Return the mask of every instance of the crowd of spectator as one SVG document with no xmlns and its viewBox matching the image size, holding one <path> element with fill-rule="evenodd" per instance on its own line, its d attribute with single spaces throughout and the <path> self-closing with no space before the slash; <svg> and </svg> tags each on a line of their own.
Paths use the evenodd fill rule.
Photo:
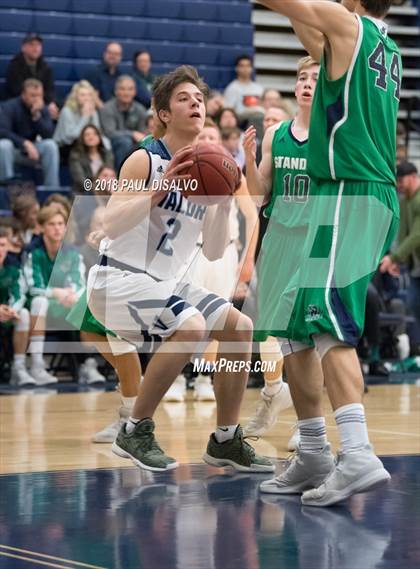
<svg viewBox="0 0 420 569">
<path fill-rule="evenodd" d="M 101 64 L 86 72 L 86 77 L 74 84 L 65 101 L 57 100 L 51 68 L 42 56 L 43 40 L 38 34 L 29 34 L 22 42 L 21 51 L 11 61 L 7 69 L 5 90 L 8 99 L 0 104 L 0 185 L 6 193 L 10 184 L 26 177 L 28 171 L 42 171 L 42 185 L 55 192 L 40 206 L 35 193 L 20 191 L 11 196 L 12 215 L 0 217 L 0 361 L 5 329 L 12 321 L 19 322 L 14 328 L 12 341 L 14 348 L 12 379 L 18 385 L 30 383 L 43 384 L 56 382 L 56 378 L 46 370 L 43 354 L 45 330 L 63 323 L 67 314 L 85 288 L 86 270 L 97 261 L 97 252 L 89 240 L 90 233 L 101 231 L 104 208 L 110 195 L 102 184 L 101 191 L 86 193 L 85 181 L 113 181 L 124 158 L 147 136 L 155 132 L 155 121 L 151 107 L 151 91 L 155 76 L 150 55 L 146 50 L 134 53 L 132 74 L 123 73 L 120 66 L 124 50 L 118 42 L 111 42 L 106 46 Z M 207 114 L 218 128 L 223 145 L 233 156 L 242 170 L 245 162 L 242 140 L 244 130 L 251 124 L 256 126 L 259 146 L 268 127 L 294 116 L 294 101 L 284 99 L 277 89 L 265 89 L 254 78 L 253 60 L 247 56 L 240 56 L 235 63 L 236 77 L 223 92 L 212 90 L 207 103 Z M 401 161 L 398 177 L 404 215 L 398 248 L 385 259 L 382 269 L 392 268 L 394 289 L 401 263 L 408 267 L 409 283 L 409 310 L 420 322 L 420 229 L 419 180 L 416 168 L 407 162 L 400 143 L 397 159 Z M 367 309 L 369 323 L 365 334 L 372 373 L 388 373 L 380 365 L 380 346 L 379 315 L 390 298 L 388 285 L 381 286 L 377 280 L 370 291 Z M 103 380 L 93 357 L 88 357 L 83 368 L 85 381 Z M 72 186 L 69 198 L 61 195 L 60 172 L 68 169 Z M 8 300 L 2 295 L 2 279 L 14 284 L 13 294 Z M 399 327 L 397 333 L 405 347 L 403 355 L 409 354 L 407 329 Z M 30 372 L 25 366 L 26 349 L 32 355 Z M 410 341 L 414 349 L 420 342 L 414 333 Z M 266 223 L 260 216 L 262 232 Z"/>
</svg>

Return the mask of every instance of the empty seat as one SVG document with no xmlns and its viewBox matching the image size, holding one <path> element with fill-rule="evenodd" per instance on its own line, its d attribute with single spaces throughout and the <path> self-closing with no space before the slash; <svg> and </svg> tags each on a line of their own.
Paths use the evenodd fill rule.
<svg viewBox="0 0 420 569">
<path fill-rule="evenodd" d="M 192 20 L 218 21 L 218 10 L 217 3 L 208 1 L 196 0 L 190 0 L 188 1 L 182 1 L 182 18 Z"/>
<path fill-rule="evenodd" d="M 15 8 L 26 9 L 30 9 L 34 6 L 32 0 L 0 0 L 0 8 Z"/>
<path fill-rule="evenodd" d="M 100 15 L 106 15 L 108 12 L 108 0 L 73 0 L 73 4 L 72 11 L 75 12 L 90 13 Z M 137 1 L 134 0 L 133 4 Z"/>
<path fill-rule="evenodd" d="M 139 16 L 144 15 L 145 11 L 146 0 L 110 0 L 110 13 L 116 15 Z"/>
<path fill-rule="evenodd" d="M 41 34 L 72 34 L 72 18 L 70 14 L 61 14 L 57 12 L 39 12 L 34 14 L 34 29 Z"/>
<path fill-rule="evenodd" d="M 145 21 L 138 19 L 134 19 L 128 16 L 114 16 L 109 18 L 109 25 L 110 23 L 109 33 L 110 37 L 120 38 L 121 37 L 128 38 L 126 37 L 142 38 L 146 37 L 146 30 L 147 24 Z"/>
<path fill-rule="evenodd" d="M 210 67 L 202 65 L 198 65 L 198 70 L 199 74 L 203 77 L 208 85 L 213 89 L 217 87 L 219 82 L 219 71 L 217 67 Z"/>
<path fill-rule="evenodd" d="M 149 20 L 145 29 L 146 37 L 153 40 L 162 41 L 182 41 L 183 37 L 184 27 L 182 23 L 165 19 L 166 20 Z"/>
<path fill-rule="evenodd" d="M 184 59 L 186 63 L 194 65 L 216 65 L 218 57 L 218 47 L 213 47 L 202 45 L 191 45 L 186 44 L 186 48 L 184 54 Z"/>
<path fill-rule="evenodd" d="M 5 10 L 0 10 L 0 31 L 8 31 L 12 30 L 15 32 L 29 32 L 33 27 L 33 15 L 31 11 L 19 11 L 12 9 Z"/>
<path fill-rule="evenodd" d="M 73 64 L 71 59 L 67 59 L 52 57 L 48 58 L 48 63 L 53 70 L 54 78 L 57 80 L 67 80 L 72 81 L 74 78 Z"/>
<path fill-rule="evenodd" d="M 44 10 L 51 11 L 52 9 L 55 11 L 72 11 L 72 0 L 32 0 L 31 5 L 35 10 Z"/>
<path fill-rule="evenodd" d="M 73 32 L 75 35 L 92 36 L 90 37 L 99 36 L 109 36 L 109 18 L 104 16 L 99 16 L 91 14 L 86 14 L 82 15 L 73 15 Z"/>
<path fill-rule="evenodd" d="M 186 60 L 184 48 L 184 44 L 173 44 L 169 43 L 165 44 L 158 42 L 153 44 L 149 43 L 149 50 L 151 54 L 152 60 L 158 63 L 174 63 L 179 65 Z"/>
<path fill-rule="evenodd" d="M 147 0 L 145 4 L 145 15 L 152 17 L 177 18 L 181 18 L 181 2 L 177 1 L 167 0 Z"/>
<path fill-rule="evenodd" d="M 96 58 L 101 59 L 107 42 L 104 38 L 84 38 L 80 37 L 74 39 L 74 53 L 77 58 L 83 58 L 87 56 L 87 55 L 91 58 Z"/>
<path fill-rule="evenodd" d="M 193 25 L 185 26 L 184 41 L 194 42 L 213 43 L 218 43 L 219 37 L 219 29 L 217 24 L 210 24 L 203 22 L 199 22 Z"/>
<path fill-rule="evenodd" d="M 8 32 L 0 31 L 0 43 L 3 53 L 8 54 L 12 54 L 14 55 L 20 51 L 21 44 L 25 34 L 13 32 L 12 33 Z"/>
<path fill-rule="evenodd" d="M 50 35 L 48 36 L 44 36 L 43 48 L 43 52 L 46 57 L 54 56 L 57 57 L 68 57 L 68 58 L 73 56 L 73 39 L 69 36 L 56 36 Z"/>
<path fill-rule="evenodd" d="M 74 80 L 78 81 L 82 79 L 86 79 L 86 78 L 92 70 L 94 68 L 100 63 L 100 59 L 73 59 L 72 61 Z"/>
<path fill-rule="evenodd" d="M 6 73 L 6 70 L 8 65 L 11 60 L 11 56 L 7 55 L 8 56 L 0 56 L 0 76 L 4 77 Z"/>
<path fill-rule="evenodd" d="M 235 73 L 233 66 L 230 68 L 219 68 L 219 83 L 218 87 L 222 89 L 224 89 L 230 82 L 236 78 Z"/>
<path fill-rule="evenodd" d="M 253 26 L 238 25 L 232 24 L 230 25 L 223 25 L 219 26 L 220 42 L 224 44 L 231 44 L 246 45 L 253 46 Z"/>
<path fill-rule="evenodd" d="M 55 83 L 55 90 L 57 95 L 59 99 L 63 100 L 66 98 L 70 91 L 74 83 L 73 81 L 61 81 L 57 80 Z"/>
<path fill-rule="evenodd" d="M 222 66 L 234 66 L 236 58 L 242 55 L 248 55 L 253 58 L 254 51 L 252 46 L 247 47 L 239 46 L 224 46 L 220 50 L 219 55 L 219 59 L 218 63 Z"/>
<path fill-rule="evenodd" d="M 221 22 L 225 22 L 250 23 L 251 19 L 252 7 L 250 2 L 219 2 L 218 5 L 218 10 L 217 19 Z"/>
</svg>

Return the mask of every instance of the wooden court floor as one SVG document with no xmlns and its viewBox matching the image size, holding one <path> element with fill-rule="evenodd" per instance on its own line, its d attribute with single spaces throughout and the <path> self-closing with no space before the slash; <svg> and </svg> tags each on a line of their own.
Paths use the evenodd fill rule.
<svg viewBox="0 0 420 569">
<path fill-rule="evenodd" d="M 78 469 L 107 468 L 133 466 L 130 462 L 112 455 L 109 444 L 91 444 L 90 439 L 92 434 L 114 420 L 119 402 L 118 393 L 95 391 L 84 393 L 57 394 L 54 390 L 42 393 L 24 393 L 0 397 L 0 474 Z M 370 437 L 377 453 L 383 455 L 420 454 L 420 385 L 387 385 L 383 386 L 372 386 L 365 399 Z M 208 436 L 215 424 L 215 403 L 193 402 L 192 392 L 188 391 L 186 403 L 162 403 L 155 417 L 157 425 L 157 436 L 164 449 L 182 463 L 199 463 L 207 442 Z M 252 443 L 259 452 L 271 457 L 284 458 L 289 454 L 285 447 L 296 417 L 291 409 L 283 413 L 275 427 L 267 436 Z M 247 389 L 242 410 L 242 424 L 251 415 L 258 401 L 259 391 L 255 389 Z M 329 437 L 333 447 L 337 448 L 337 433 L 330 408 L 325 396 Z"/>
</svg>

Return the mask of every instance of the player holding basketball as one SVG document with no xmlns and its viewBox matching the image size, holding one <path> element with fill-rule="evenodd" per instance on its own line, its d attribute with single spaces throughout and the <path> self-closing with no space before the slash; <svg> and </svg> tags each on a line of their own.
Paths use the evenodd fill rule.
<svg viewBox="0 0 420 569">
<path fill-rule="evenodd" d="M 261 484 L 261 491 L 271 493 L 302 493 L 303 505 L 327 506 L 386 482 L 391 477 L 370 446 L 362 401 L 363 379 L 355 349 L 363 329 L 367 287 L 372 275 L 396 234 L 399 212 L 395 183 L 396 125 L 401 77 L 401 57 L 395 44 L 387 35 L 387 26 L 383 21 L 392 0 L 348 0 L 342 5 L 331 2 L 311 2 L 303 0 L 262 0 L 263 4 L 294 20 L 295 30 L 314 59 L 322 63 L 312 108 L 308 152 L 308 173 L 315 182 L 309 195 L 310 219 L 300 253 L 300 260 L 283 291 L 279 291 L 277 308 L 283 309 L 284 319 L 275 326 L 289 340 L 285 343 L 286 369 L 294 403 L 300 422 L 301 442 L 294 459 L 282 475 Z M 340 437 L 341 449 L 335 464 L 327 441 L 321 400 L 324 380 L 333 409 Z M 291 226 L 288 260 L 295 253 Z M 318 373 L 317 357 L 321 358 L 323 375 Z M 295 196 L 300 197 L 297 186 Z"/>
<path fill-rule="evenodd" d="M 193 67 L 183 66 L 157 80 L 153 93 L 156 113 L 165 130 L 163 138 L 150 143 L 147 148 L 135 151 L 123 164 L 120 174 L 120 190 L 110 198 L 103 229 L 109 238 L 101 243 L 103 255 L 101 263 L 90 270 L 88 283 L 89 305 L 96 318 L 124 339 L 139 345 L 157 334 L 166 340 L 149 362 L 131 418 L 119 433 L 113 447 L 115 454 L 132 459 L 139 467 L 160 471 L 175 468 L 178 464 L 162 450 L 155 439 L 153 415 L 164 394 L 196 350 L 199 342 L 208 338 L 241 345 L 242 353 L 230 353 L 231 347 L 220 350 L 220 355 L 230 361 L 236 360 L 245 361 L 250 358 L 252 323 L 225 300 L 205 290 L 180 282 L 176 275 L 183 274 L 202 230 L 203 234 L 203 252 L 210 261 L 220 257 L 229 241 L 228 226 L 230 198 L 215 206 L 198 205 L 182 196 L 182 192 L 177 190 L 167 193 L 149 190 L 137 193 L 123 192 L 124 180 L 146 180 L 149 188 L 157 180 L 183 181 L 190 176 L 180 173 L 193 164 L 185 159 L 191 151 L 191 145 L 204 125 L 207 88 Z M 204 460 L 215 466 L 231 465 L 240 471 L 273 472 L 275 468 L 268 459 L 261 457 L 244 441 L 238 421 L 240 406 L 248 374 L 243 370 L 236 373 L 221 371 L 215 374 L 214 387 L 217 403 L 217 430 L 210 438 Z"/>
<path fill-rule="evenodd" d="M 260 349 L 263 358 L 276 361 L 276 370 L 265 376 L 265 384 L 261 394 L 261 400 L 254 415 L 243 431 L 248 435 L 261 436 L 273 427 L 280 413 L 292 404 L 288 385 L 282 381 L 283 360 L 280 346 L 275 338 L 278 334 L 275 325 L 278 319 L 277 308 L 278 287 L 284 288 L 284 280 L 289 278 L 292 268 L 287 268 L 283 259 L 281 261 L 281 270 L 273 272 L 273 268 L 278 262 L 278 246 L 290 238 L 290 226 L 302 228 L 302 235 L 309 220 L 307 204 L 310 193 L 310 179 L 306 172 L 309 125 L 312 102 L 319 71 L 319 64 L 309 56 L 301 59 L 298 63 L 295 93 L 298 109 L 296 117 L 292 120 L 282 121 L 267 129 L 262 145 L 262 159 L 258 169 L 256 163 L 256 130 L 252 125 L 245 133 L 243 143 L 246 156 L 246 170 L 250 192 L 255 196 L 263 196 L 264 201 L 270 203 L 263 214 L 271 219 L 262 245 L 262 252 L 258 264 L 258 316 L 254 338 L 261 342 Z M 300 185 L 302 192 L 301 198 L 296 201 L 292 195 L 294 187 Z M 295 231 L 293 245 L 297 247 Z"/>
</svg>

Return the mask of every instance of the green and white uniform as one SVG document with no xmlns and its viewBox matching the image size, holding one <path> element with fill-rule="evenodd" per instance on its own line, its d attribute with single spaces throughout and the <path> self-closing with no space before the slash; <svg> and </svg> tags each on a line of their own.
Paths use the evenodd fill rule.
<svg viewBox="0 0 420 569">
<path fill-rule="evenodd" d="M 4 263 L 0 268 L 0 305 L 7 305 L 19 312 L 24 306 L 26 298 L 27 286 L 20 267 L 16 264 L 12 263 L 7 256 Z M 3 326 L 9 326 L 13 325 L 13 322 L 2 323 Z"/>
<path fill-rule="evenodd" d="M 51 260 L 46 249 L 43 239 L 42 244 L 31 251 L 26 262 L 24 269 L 25 276 L 28 284 L 30 299 L 40 295 L 49 298 L 48 317 L 48 322 L 62 322 L 66 317 L 69 312 L 69 308 L 65 307 L 56 301 L 52 296 L 52 288 L 72 288 L 77 294 L 81 295 L 85 289 L 86 285 L 85 274 L 85 268 L 82 257 L 76 248 L 68 245 L 63 245 L 56 257 Z"/>
<path fill-rule="evenodd" d="M 349 69 L 340 79 L 332 81 L 328 78 L 325 57 L 322 62 L 312 107 L 308 149 L 307 172 L 311 178 L 311 188 L 305 212 L 310 222 L 306 227 L 306 238 L 301 235 L 302 225 L 290 228 L 290 240 L 282 245 L 272 243 L 284 252 L 282 259 L 279 251 L 277 266 L 272 259 L 272 269 L 279 272 L 290 271 L 283 280 L 290 279 L 285 287 L 278 287 L 276 313 L 280 315 L 276 324 L 276 335 L 313 345 L 313 335 L 327 333 L 355 347 L 363 331 L 367 286 L 382 257 L 389 248 L 398 230 L 399 218 L 399 207 L 395 184 L 396 128 L 401 78 L 401 58 L 397 46 L 387 35 L 387 26 L 381 21 L 368 17 L 356 16 L 359 26 L 358 40 Z M 293 236 L 297 231 L 299 240 Z"/>
<path fill-rule="evenodd" d="M 270 219 L 263 241 L 257 266 L 258 282 L 258 315 L 254 333 L 255 340 L 263 341 L 269 336 L 287 337 L 292 332 L 285 316 L 285 302 L 295 288 L 293 276 L 297 275 L 303 259 L 301 255 L 308 231 L 309 221 L 309 211 L 308 206 L 313 185 L 307 173 L 308 140 L 300 141 L 295 138 L 292 131 L 293 121 L 283 121 L 274 133 L 272 144 L 272 192 L 270 201 L 263 214 Z"/>
</svg>

